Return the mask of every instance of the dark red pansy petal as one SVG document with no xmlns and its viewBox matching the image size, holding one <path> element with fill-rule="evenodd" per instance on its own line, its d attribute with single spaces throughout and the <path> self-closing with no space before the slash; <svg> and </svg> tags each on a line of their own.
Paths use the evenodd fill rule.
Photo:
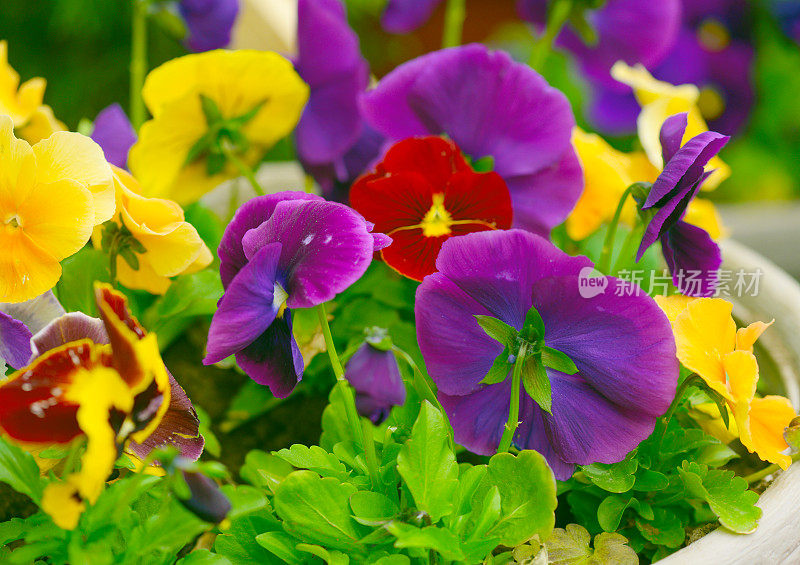
<svg viewBox="0 0 800 565">
<path fill-rule="evenodd" d="M 422 175 L 412 172 L 400 172 L 385 177 L 362 182 L 361 178 L 352 186 L 350 194 L 350 205 L 367 220 L 375 224 L 374 232 L 387 234 L 399 228 L 418 225 L 432 206 L 434 188 Z"/>
<path fill-rule="evenodd" d="M 381 251 L 384 261 L 392 268 L 401 274 L 414 280 L 420 281 L 427 275 L 436 271 L 435 262 L 442 245 L 447 240 L 449 236 L 427 237 L 422 234 L 421 228 L 395 231 L 391 235 L 393 241 L 391 245 Z"/>
<path fill-rule="evenodd" d="M 145 336 L 146 332 L 139 322 L 131 313 L 127 303 L 127 297 L 123 294 L 115 290 L 109 284 L 96 284 L 95 289 L 95 297 L 103 319 L 107 323 L 106 316 L 112 313 L 140 338 Z M 102 307 L 103 304 L 107 305 L 107 309 Z"/>
<path fill-rule="evenodd" d="M 478 173 L 470 171 L 455 173 L 448 184 L 444 204 L 447 210 L 451 215 L 453 220 L 477 220 L 492 225 L 497 229 L 507 229 L 511 227 L 513 213 L 510 193 L 503 179 L 496 172 Z"/>
<path fill-rule="evenodd" d="M 127 298 L 107 285 L 98 283 L 95 288 L 95 294 L 99 311 L 104 324 L 113 353 L 114 366 L 127 384 L 134 389 L 148 376 L 147 368 L 143 366 L 134 344 L 147 334 L 136 319 L 131 315 L 127 305 Z"/>
<path fill-rule="evenodd" d="M 388 173 L 393 174 L 406 171 L 418 173 L 425 177 L 437 192 L 442 192 L 452 174 L 459 171 L 471 170 L 458 148 L 452 141 L 434 136 L 411 138 L 396 143 L 388 150 L 381 163 L 382 168 Z"/>
<path fill-rule="evenodd" d="M 83 433 L 77 422 L 76 416 L 78 408 L 76 404 L 63 401 L 64 394 L 71 385 L 77 368 L 90 369 L 99 366 L 110 366 L 110 357 L 89 340 L 80 340 L 51 350 L 23 369 L 11 375 L 0 387 L 0 428 L 4 433 L 21 442 L 34 443 L 66 443 Z"/>
</svg>

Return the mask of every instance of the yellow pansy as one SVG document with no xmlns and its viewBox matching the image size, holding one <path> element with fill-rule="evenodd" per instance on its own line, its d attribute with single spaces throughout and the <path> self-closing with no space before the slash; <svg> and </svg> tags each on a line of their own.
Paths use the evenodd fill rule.
<svg viewBox="0 0 800 565">
<path fill-rule="evenodd" d="M 99 146 L 87 137 L 72 132 L 59 132 L 32 146 L 14 136 L 12 120 L 7 116 L 0 116 L 0 250 L 0 302 L 21 302 L 35 297 L 53 287 L 61 276 L 60 261 L 77 252 L 88 241 L 94 225 L 111 217 L 115 208 L 111 171 Z"/>
<path fill-rule="evenodd" d="M 146 251 L 142 253 L 134 253 L 139 261 L 138 269 L 134 270 L 121 256 L 117 256 L 117 279 L 128 288 L 145 290 L 155 294 L 163 294 L 170 285 L 170 277 L 198 271 L 209 265 L 214 257 L 193 226 L 185 221 L 183 209 L 173 201 L 141 196 L 139 184 L 129 173 L 113 166 L 116 191 L 117 211 L 112 221 L 119 226 L 124 226 Z M 95 247 L 100 248 L 103 227 L 98 225 L 92 237 Z"/>
<path fill-rule="evenodd" d="M 142 126 L 138 140 L 129 153 L 129 167 L 142 186 L 144 195 L 171 198 L 182 204 L 193 202 L 223 181 L 239 174 L 237 168 L 222 156 L 222 151 L 229 151 L 250 167 L 255 165 L 269 148 L 292 131 L 298 121 L 308 96 L 308 87 L 294 70 L 291 62 L 275 53 L 246 50 L 234 51 L 216 50 L 173 59 L 154 70 L 147 76 L 142 95 L 154 118 Z"/>
<path fill-rule="evenodd" d="M 689 84 L 675 86 L 665 82 L 657 80 L 641 65 L 631 67 L 619 60 L 611 69 L 612 76 L 617 80 L 633 88 L 634 94 L 641 108 L 637 121 L 638 136 L 643 147 L 652 164 L 661 171 L 663 164 L 659 135 L 662 124 L 670 116 L 684 112 L 688 113 L 688 124 L 681 144 L 709 129 L 697 105 L 700 93 L 696 86 Z M 708 162 L 709 169 L 715 169 L 711 176 L 704 182 L 703 189 L 708 190 L 715 188 L 730 175 L 730 168 L 716 155 Z"/>
<path fill-rule="evenodd" d="M 656 301 L 672 321 L 679 360 L 686 368 L 695 372 L 713 389 L 725 399 L 735 420 L 741 442 L 748 450 L 757 454 L 761 459 L 779 464 L 784 470 L 792 461 L 784 452 L 788 446 L 783 437 L 784 430 L 796 414 L 788 399 L 778 396 L 755 397 L 760 368 L 752 350 L 754 342 L 771 325 L 759 321 L 737 330 L 732 314 L 732 304 L 722 299 L 705 298 L 691 299 L 677 295 L 669 297 L 656 297 Z"/>
<path fill-rule="evenodd" d="M 60 131 L 67 131 L 67 126 L 56 118 L 51 107 L 47 105 L 42 105 L 34 111 L 29 120 L 22 126 L 17 128 L 17 132 L 20 137 L 33 144 L 49 137 L 54 133 Z"/>
</svg>

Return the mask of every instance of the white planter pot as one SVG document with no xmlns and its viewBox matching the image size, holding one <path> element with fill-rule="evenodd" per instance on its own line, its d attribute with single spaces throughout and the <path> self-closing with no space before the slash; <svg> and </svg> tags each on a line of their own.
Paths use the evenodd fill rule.
<svg viewBox="0 0 800 565">
<path fill-rule="evenodd" d="M 661 561 L 665 565 L 712 565 L 716 564 L 767 565 L 800 563 L 800 520 L 797 515 L 800 504 L 800 464 L 794 464 L 777 478 L 762 495 L 758 503 L 763 512 L 757 531 L 748 535 L 739 535 L 720 528 Z M 760 338 L 760 343 L 775 363 L 777 371 L 795 408 L 800 405 L 800 285 L 772 262 L 739 243 L 730 240 L 722 243 L 724 263 L 722 268 L 735 272 L 742 268 L 746 273 L 761 269 L 760 286 L 757 296 L 731 296 L 734 305 L 734 316 L 743 323 L 759 320 L 768 321 L 774 318 L 776 323 Z"/>
</svg>

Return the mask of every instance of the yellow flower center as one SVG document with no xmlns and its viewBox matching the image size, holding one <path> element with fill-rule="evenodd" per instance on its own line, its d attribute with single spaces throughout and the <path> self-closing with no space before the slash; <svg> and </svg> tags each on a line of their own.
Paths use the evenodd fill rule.
<svg viewBox="0 0 800 565">
<path fill-rule="evenodd" d="M 444 193 L 437 193 L 433 195 L 433 204 L 424 217 L 420 225 L 424 236 L 429 237 L 437 237 L 447 235 L 452 231 L 450 227 L 453 223 L 451 215 L 444 206 Z"/>
<path fill-rule="evenodd" d="M 719 117 L 725 110 L 725 101 L 722 95 L 714 88 L 706 86 L 700 92 L 697 104 L 703 117 L 707 120 L 713 120 Z"/>
<path fill-rule="evenodd" d="M 273 306 L 278 308 L 277 318 L 282 318 L 286 309 L 286 301 L 288 297 L 288 294 L 284 288 L 280 284 L 276 282 L 274 285 L 273 296 Z"/>
<path fill-rule="evenodd" d="M 12 215 L 5 221 L 5 225 L 10 227 L 11 228 L 20 228 L 22 224 L 21 219 L 16 215 Z"/>
</svg>

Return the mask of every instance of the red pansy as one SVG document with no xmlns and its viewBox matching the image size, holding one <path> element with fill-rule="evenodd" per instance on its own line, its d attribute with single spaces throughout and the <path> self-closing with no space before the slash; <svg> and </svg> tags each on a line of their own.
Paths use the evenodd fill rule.
<svg viewBox="0 0 800 565">
<path fill-rule="evenodd" d="M 466 161 L 457 146 L 451 141 L 438 137 L 408 138 L 392 146 L 374 172 L 361 176 L 350 190 L 350 205 L 375 225 L 374 231 L 389 235 L 393 241 L 391 245 L 380 251 L 383 260 L 391 267 L 407 277 L 420 281 L 427 275 L 435 272 L 435 260 L 444 241 L 451 237 L 478 231 L 510 228 L 512 220 L 512 206 L 509 192 L 502 178 L 495 172 L 476 173 Z"/>
</svg>

